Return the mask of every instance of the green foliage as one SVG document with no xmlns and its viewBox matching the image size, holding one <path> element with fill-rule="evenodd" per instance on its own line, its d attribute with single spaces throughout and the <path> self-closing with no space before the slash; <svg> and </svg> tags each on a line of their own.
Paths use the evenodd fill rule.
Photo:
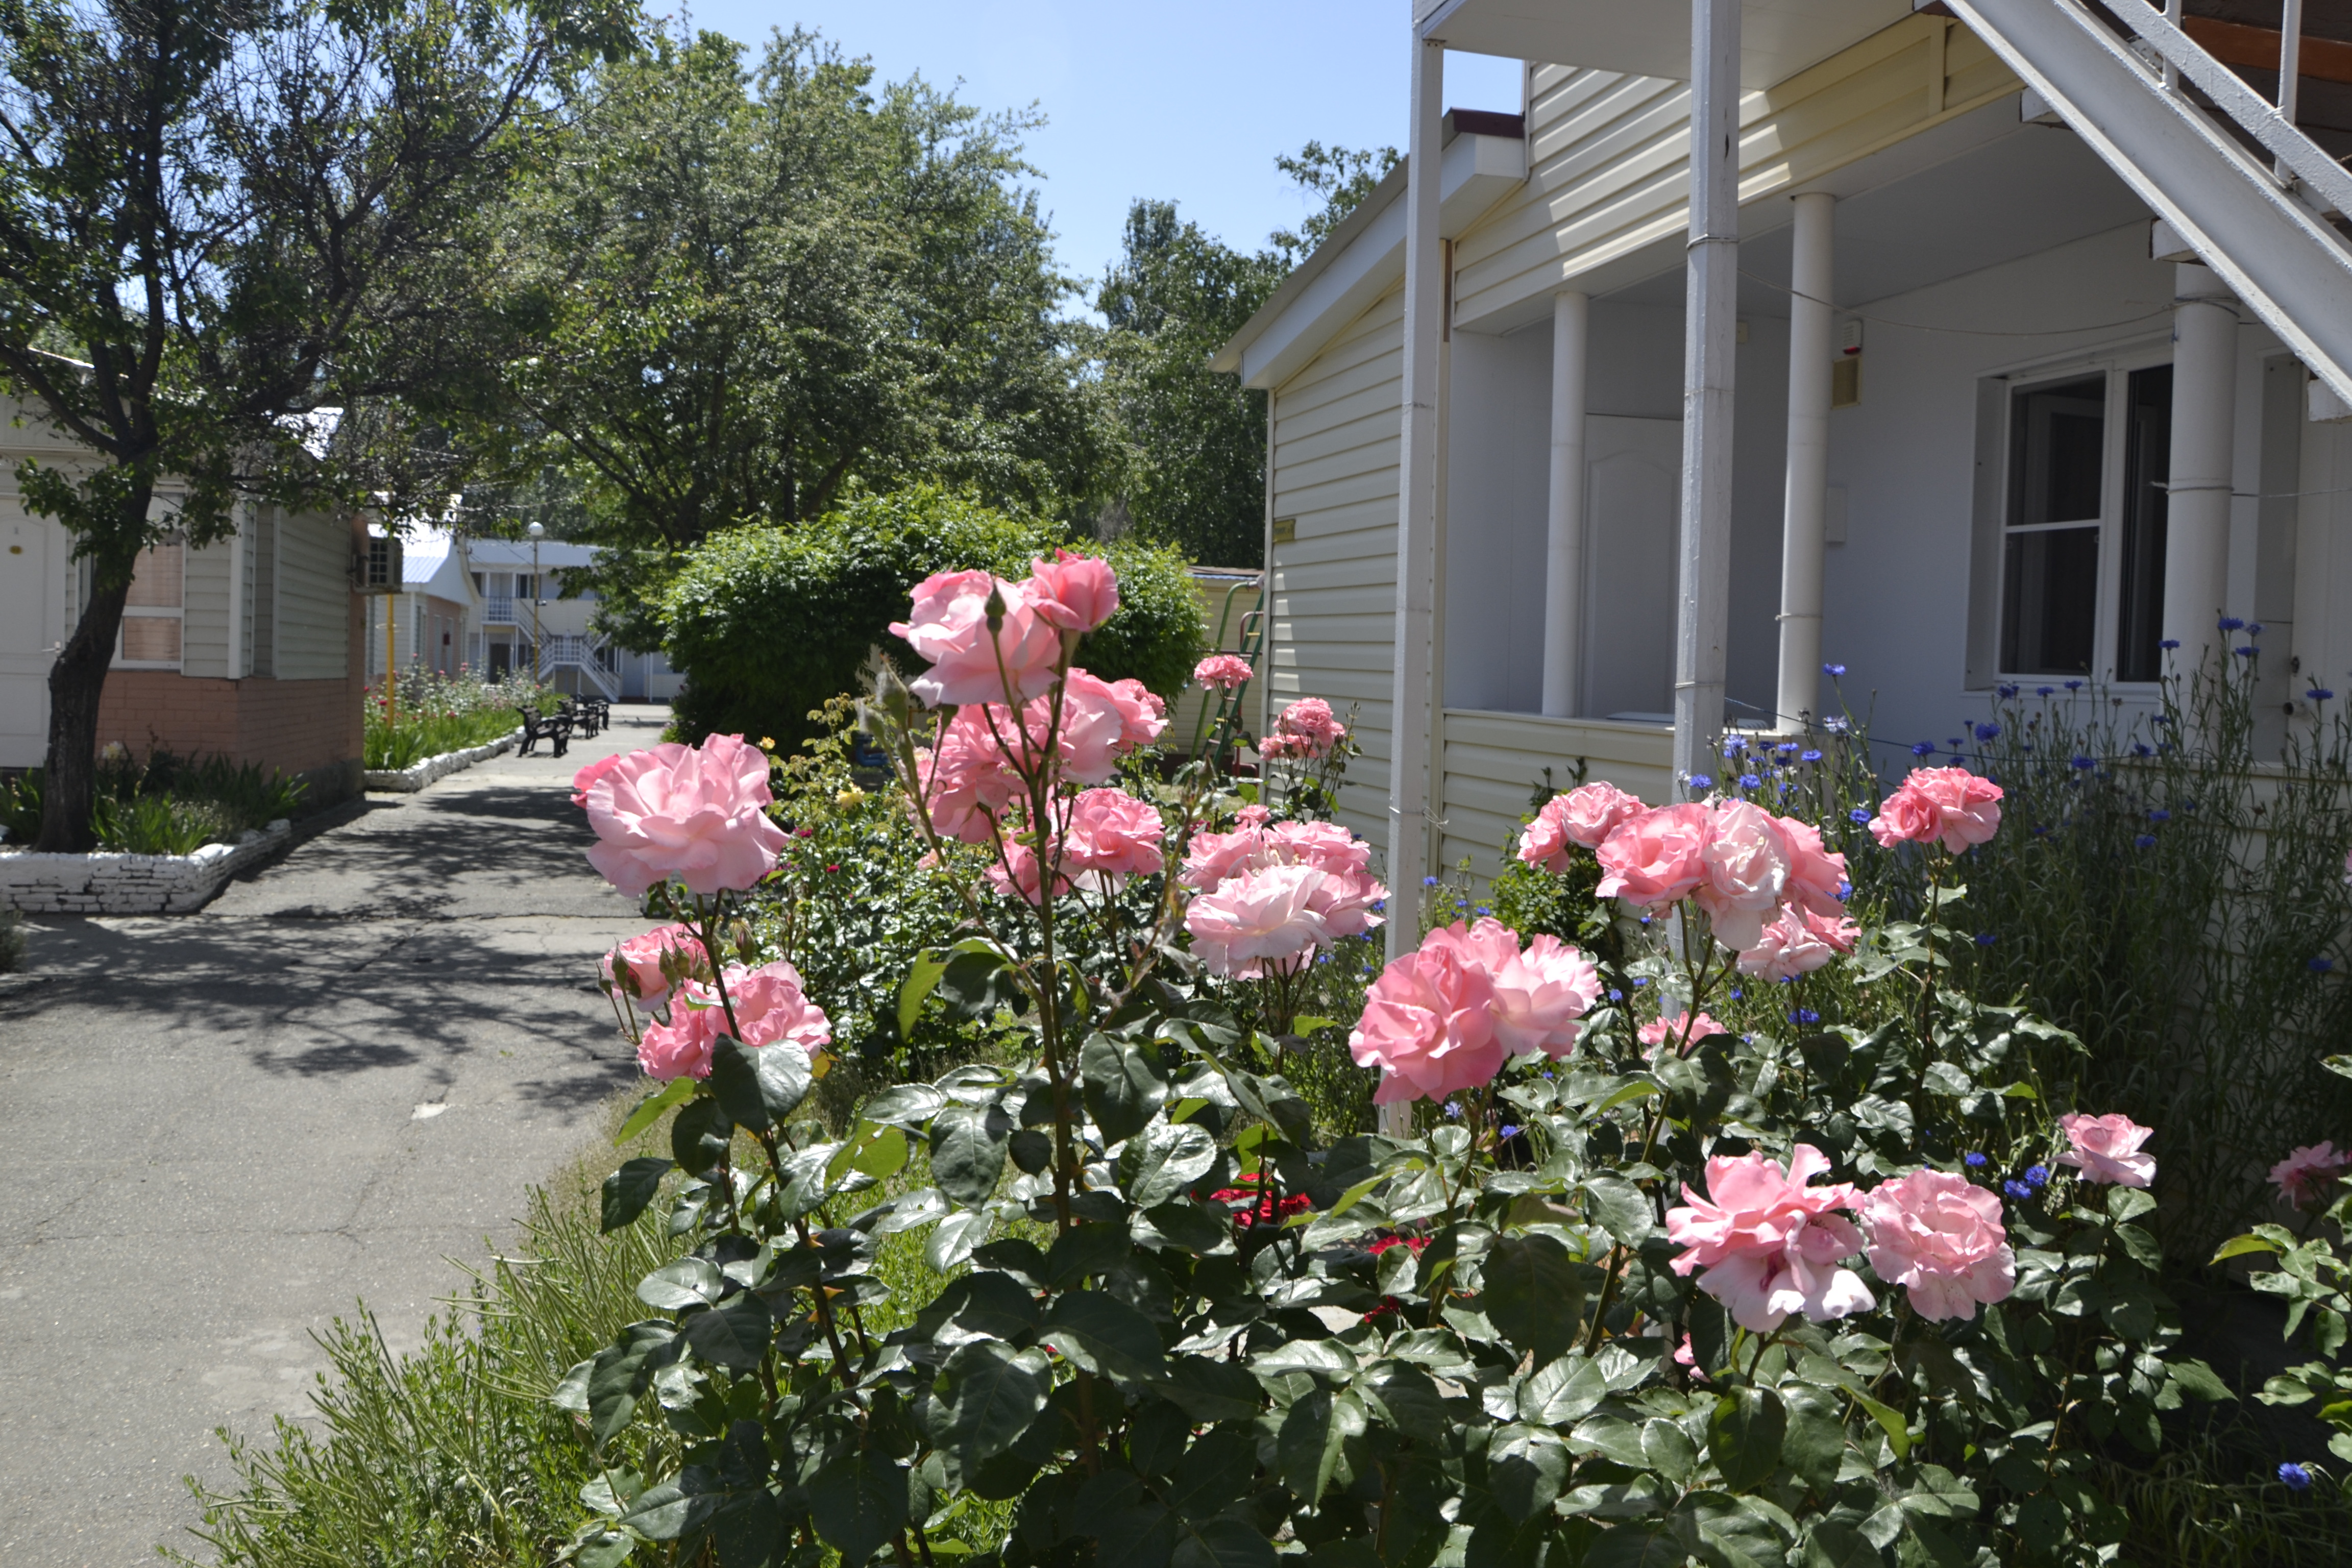
<svg viewBox="0 0 2352 1568">
<path fill-rule="evenodd" d="M 0 973 L 11 973 L 21 966 L 26 953 L 26 941 L 22 915 L 12 907 L 0 906 Z"/>
<path fill-rule="evenodd" d="M 550 712 L 558 694 L 523 675 L 513 675 L 502 681 L 489 681 L 471 670 L 454 677 L 425 670 L 414 670 L 400 677 L 395 700 L 389 700 L 382 689 L 370 688 L 363 709 L 363 764 L 370 770 L 404 769 L 429 757 L 487 743 L 516 730 L 524 706 Z"/>
<path fill-rule="evenodd" d="M 489 382 L 457 416 L 511 484 L 539 485 L 551 468 L 575 486 L 582 513 L 571 536 L 608 546 L 593 574 L 604 617 L 630 646 L 653 646 L 654 628 L 635 612 L 658 595 L 677 554 L 720 530 L 814 520 L 856 492 L 928 478 L 1022 508 L 1047 507 L 1077 482 L 1089 448 L 1084 405 L 1061 355 L 1065 293 L 1019 151 L 1031 117 L 984 114 L 916 79 L 888 85 L 807 31 L 772 37 L 750 71 L 740 45 L 714 33 L 653 39 L 650 49 L 602 71 L 564 128 L 560 154 L 493 215 L 500 252 L 491 306 L 507 329 Z"/>
<path fill-rule="evenodd" d="M 1018 520 L 930 487 L 861 498 L 803 529 L 739 529 L 718 534 L 688 554 L 659 610 L 669 660 L 689 678 L 677 706 L 679 731 L 689 741 L 715 731 L 772 736 L 789 751 L 805 734 L 805 715 L 861 683 L 857 672 L 876 647 L 908 666 L 919 662 L 887 629 L 905 615 L 910 588 L 927 574 L 948 570 L 986 569 L 1017 580 L 1060 542 L 1055 529 Z M 1120 611 L 1082 647 L 1078 661 L 1106 680 L 1132 677 L 1170 696 L 1188 679 L 1204 641 L 1196 598 L 1181 561 L 1166 552 L 1119 542 L 1101 549 L 1118 571 Z"/>
<path fill-rule="evenodd" d="M 295 816 L 308 785 L 255 763 L 238 763 L 218 754 L 183 758 L 160 749 L 140 763 L 125 749 L 113 745 L 101 756 L 93 781 L 92 838 L 102 850 L 154 855 L 186 855 L 210 842 L 228 842 L 240 833 Z M 0 783 L 0 821 L 11 844 L 30 843 L 43 820 L 46 779 L 43 770 L 36 768 Z"/>
<path fill-rule="evenodd" d="M 1402 160 L 1395 147 L 1357 150 L 1309 141 L 1297 155 L 1277 155 L 1276 169 L 1295 180 L 1310 199 L 1322 201 L 1322 207 L 1304 219 L 1297 232 L 1276 231 L 1271 237 L 1287 269 L 1307 258 L 1369 195 Z"/>
<path fill-rule="evenodd" d="M 235 834 L 224 813 L 209 803 L 186 801 L 153 795 L 139 795 L 123 801 L 101 795 L 93 805 L 93 830 L 101 849 L 157 856 L 187 856 L 209 843 L 226 841 Z"/>
</svg>

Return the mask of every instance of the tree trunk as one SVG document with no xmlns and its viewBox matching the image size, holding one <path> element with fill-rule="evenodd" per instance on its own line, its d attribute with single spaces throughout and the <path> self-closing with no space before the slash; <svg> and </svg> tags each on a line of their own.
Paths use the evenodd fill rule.
<svg viewBox="0 0 2352 1568">
<path fill-rule="evenodd" d="M 91 825 L 100 705 L 130 588 L 131 563 L 126 563 L 116 584 L 94 588 L 74 631 L 57 658 L 48 679 L 50 705 L 42 826 L 33 848 L 40 852 L 86 853 L 96 843 Z M 141 495 L 139 511 L 145 515 L 145 496 Z M 108 575 L 101 562 L 99 581 Z"/>
</svg>

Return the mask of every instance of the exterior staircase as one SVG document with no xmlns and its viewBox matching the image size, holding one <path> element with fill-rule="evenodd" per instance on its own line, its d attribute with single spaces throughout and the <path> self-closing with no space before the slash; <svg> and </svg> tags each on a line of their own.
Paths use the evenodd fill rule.
<svg viewBox="0 0 2352 1568">
<path fill-rule="evenodd" d="M 2342 412 L 2352 412 L 2352 243 L 2343 225 L 2352 215 L 2352 175 L 2294 125 L 2292 88 L 2285 108 L 2266 100 L 2180 28 L 2179 0 L 2163 11 L 2143 0 L 2113 0 L 2102 10 L 2074 0 L 1941 0 L 1937 6 L 1966 24 L 2133 188 L 2330 391 Z"/>
<path fill-rule="evenodd" d="M 617 672 L 606 662 L 611 645 L 602 639 L 574 634 L 547 634 L 541 637 L 539 658 L 539 679 L 544 682 L 559 669 L 567 668 L 578 670 L 584 687 L 593 686 L 607 701 L 619 700 L 620 679 Z"/>
</svg>

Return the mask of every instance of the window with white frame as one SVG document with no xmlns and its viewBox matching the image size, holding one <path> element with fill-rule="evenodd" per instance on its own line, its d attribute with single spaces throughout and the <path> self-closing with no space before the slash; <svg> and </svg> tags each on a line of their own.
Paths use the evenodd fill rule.
<svg viewBox="0 0 2352 1568">
<path fill-rule="evenodd" d="M 2159 674 L 2172 366 L 2141 355 L 2012 384 L 2008 397 L 2006 497 L 2003 513 L 1999 663 L 2001 673 L 2015 677 L 2102 675 L 2123 682 L 2153 681 Z"/>
<path fill-rule="evenodd" d="M 179 668 L 183 660 L 184 542 L 177 539 L 160 542 L 141 553 L 137 560 L 119 633 L 116 664 L 130 668 Z"/>
</svg>

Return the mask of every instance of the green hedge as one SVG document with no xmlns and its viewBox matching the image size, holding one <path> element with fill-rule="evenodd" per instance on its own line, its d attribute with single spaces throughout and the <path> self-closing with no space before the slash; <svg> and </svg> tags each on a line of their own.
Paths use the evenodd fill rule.
<svg viewBox="0 0 2352 1568">
<path fill-rule="evenodd" d="M 856 690 L 869 647 L 882 646 L 911 674 L 921 663 L 887 627 L 906 615 L 913 584 L 938 571 L 987 569 L 1016 580 L 1062 540 L 1053 526 L 1024 521 L 928 487 L 865 498 L 802 528 L 743 528 L 714 535 L 690 552 L 658 607 L 667 658 L 688 679 L 676 706 L 677 736 L 692 742 L 710 732 L 739 732 L 796 748 L 810 712 L 838 693 Z M 1108 556 L 1119 577 L 1122 608 L 1080 649 L 1079 663 L 1105 679 L 1133 678 L 1172 699 L 1204 650 L 1205 636 L 1185 561 L 1166 549 L 1122 542 L 1083 549 Z"/>
</svg>

